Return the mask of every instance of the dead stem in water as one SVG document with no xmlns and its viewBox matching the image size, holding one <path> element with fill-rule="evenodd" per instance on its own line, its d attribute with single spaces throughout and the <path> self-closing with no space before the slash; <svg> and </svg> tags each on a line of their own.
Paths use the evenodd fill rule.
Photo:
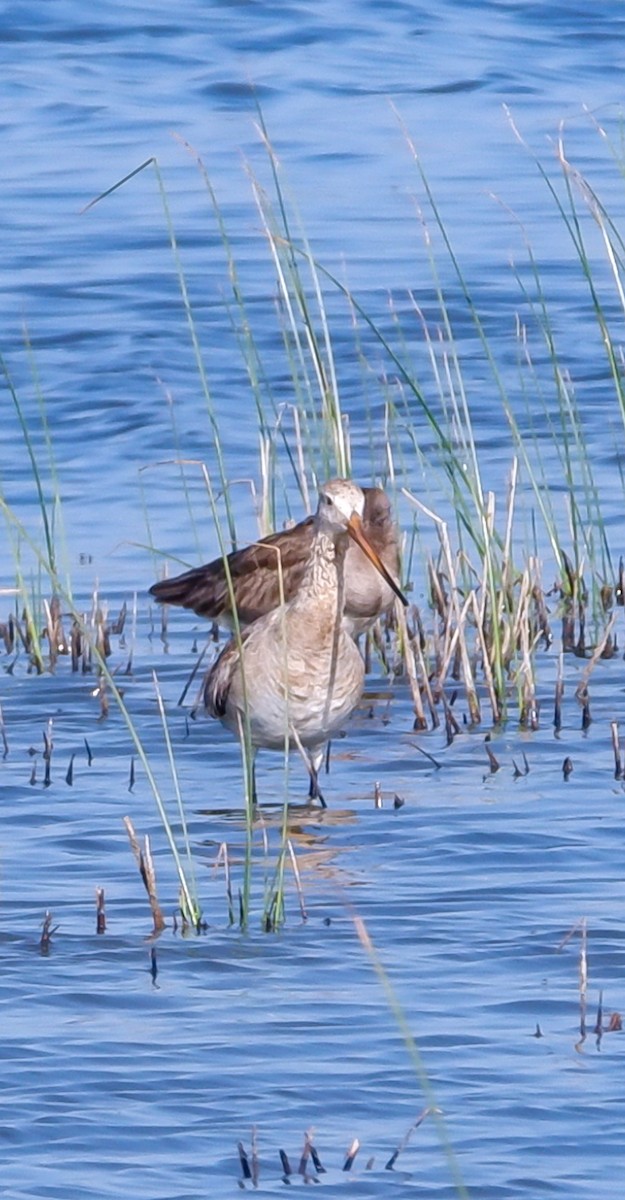
<svg viewBox="0 0 625 1200">
<path fill-rule="evenodd" d="M 612 721 L 610 726 L 611 730 L 611 736 L 614 759 L 614 779 L 619 780 L 625 778 L 625 755 L 622 757 L 621 753 L 619 735 L 619 726 L 617 721 Z"/>
<path fill-rule="evenodd" d="M 145 836 L 143 851 L 140 847 L 131 818 L 125 816 L 124 822 L 131 846 L 149 901 L 152 914 L 155 935 L 159 934 L 167 926 L 158 899 L 154 864 L 152 858 L 148 834 Z"/>
<path fill-rule="evenodd" d="M 229 856 L 227 842 L 222 842 L 219 848 L 214 867 L 216 871 L 223 864 L 224 871 L 229 925 L 235 924 L 235 917 L 230 868 Z"/>
<path fill-rule="evenodd" d="M 39 944 L 42 955 L 47 955 L 50 950 L 52 937 L 59 927 L 58 925 L 52 926 L 52 914 L 46 910 L 42 927 L 42 931 Z"/>
<path fill-rule="evenodd" d="M 96 890 L 96 933 L 99 935 L 106 933 L 105 893 L 104 895 L 104 889 L 98 887 Z"/>
<path fill-rule="evenodd" d="M 385 1170 L 392 1170 L 400 1154 L 406 1149 L 413 1134 L 433 1111 L 430 1106 L 426 1106 L 419 1114 L 416 1119 L 407 1131 L 397 1147 L 385 1165 Z"/>
<path fill-rule="evenodd" d="M 9 752 L 9 745 L 8 740 L 2 707 L 0 703 L 0 738 L 3 748 L 3 759 L 7 759 Z"/>
<path fill-rule="evenodd" d="M 360 1147 L 360 1142 L 358 1138 L 354 1138 L 351 1143 L 349 1148 L 346 1153 L 346 1155 L 342 1169 L 345 1172 L 349 1172 L 354 1162 Z"/>
</svg>

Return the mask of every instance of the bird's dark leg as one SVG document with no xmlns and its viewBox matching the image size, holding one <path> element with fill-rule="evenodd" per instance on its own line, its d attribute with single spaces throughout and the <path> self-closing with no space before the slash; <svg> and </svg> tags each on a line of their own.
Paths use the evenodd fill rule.
<svg viewBox="0 0 625 1200">
<path fill-rule="evenodd" d="M 327 804 L 320 790 L 319 786 L 318 777 L 319 769 L 324 758 L 324 752 L 322 750 L 309 754 L 308 759 L 310 779 L 308 796 L 310 800 L 318 800 L 323 808 L 327 808 Z"/>
</svg>

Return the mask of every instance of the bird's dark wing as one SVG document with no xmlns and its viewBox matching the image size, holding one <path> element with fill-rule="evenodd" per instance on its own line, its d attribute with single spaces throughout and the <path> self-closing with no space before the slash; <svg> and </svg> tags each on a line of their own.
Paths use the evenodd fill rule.
<svg viewBox="0 0 625 1200">
<path fill-rule="evenodd" d="M 279 569 L 282 574 L 284 600 L 290 599 L 299 586 L 310 551 L 313 535 L 313 518 L 308 518 L 292 528 L 274 534 L 229 555 L 228 562 L 237 604 L 239 620 L 243 625 L 247 625 L 279 605 L 281 599 Z M 149 591 L 160 603 L 176 604 L 193 610 L 199 615 L 217 621 L 230 618 L 232 607 L 223 558 L 219 558 L 209 563 L 190 570 L 178 576 L 155 583 Z"/>
</svg>

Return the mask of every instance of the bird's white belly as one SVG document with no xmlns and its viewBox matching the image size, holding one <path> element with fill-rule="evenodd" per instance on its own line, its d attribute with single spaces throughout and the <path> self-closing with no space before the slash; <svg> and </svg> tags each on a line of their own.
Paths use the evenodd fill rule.
<svg viewBox="0 0 625 1200">
<path fill-rule="evenodd" d="M 266 638 L 256 643 L 252 633 L 244 648 L 243 676 L 239 667 L 233 680 L 228 699 L 226 722 L 237 733 L 247 703 L 252 744 L 281 750 L 288 735 L 291 746 L 296 742 L 290 733 L 295 729 L 296 737 L 305 747 L 318 745 L 330 738 L 342 728 L 360 698 L 364 682 L 364 667 L 360 653 L 347 633 L 341 629 L 335 653 L 331 641 L 321 646 L 317 645 L 312 656 L 300 629 L 298 639 L 287 634 L 288 655 L 285 657 L 285 641 L 279 630 L 269 646 Z"/>
</svg>

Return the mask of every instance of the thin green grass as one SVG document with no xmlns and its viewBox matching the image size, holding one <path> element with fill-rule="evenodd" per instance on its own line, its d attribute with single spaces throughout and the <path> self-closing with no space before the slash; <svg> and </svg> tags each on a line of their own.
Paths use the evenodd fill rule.
<svg viewBox="0 0 625 1200">
<path fill-rule="evenodd" d="M 23 441 L 28 457 L 33 481 L 37 495 L 45 542 L 47 562 L 52 572 L 56 572 L 56 556 L 51 511 L 52 506 L 45 494 L 43 479 L 30 430 L 21 402 L 4 359 L 0 356 L 0 367 L 8 389 L 18 421 Z M 48 438 L 47 423 L 44 427 Z M 54 477 L 56 483 L 56 473 Z"/>
<path fill-rule="evenodd" d="M 9 524 L 16 529 L 22 542 L 28 545 L 33 557 L 38 560 L 49 579 L 54 591 L 71 617 L 96 665 L 100 677 L 104 682 L 122 716 L 154 797 L 178 876 L 184 905 L 187 912 L 194 915 L 194 925 L 199 921 L 201 911 L 195 889 L 194 877 L 189 878 L 176 843 L 165 800 L 137 728 L 114 676 L 110 671 L 98 637 L 97 629 L 94 637 L 92 626 L 77 608 L 35 543 L 12 510 L 0 499 L 0 510 Z M 170 747 L 166 722 L 163 723 L 169 753 Z M 186 836 L 186 823 L 183 827 Z M 177 775 L 174 779 L 177 786 Z"/>
<path fill-rule="evenodd" d="M 279 286 L 279 330 L 292 383 L 293 404 L 274 405 L 238 275 L 231 242 L 207 173 L 199 162 L 224 247 L 233 296 L 232 314 L 258 420 L 261 531 L 274 528 L 279 502 L 294 489 L 308 512 L 315 483 L 323 475 L 351 473 L 352 451 L 343 412 L 323 284 L 343 297 L 358 326 L 354 336 L 362 371 L 369 372 L 370 342 L 399 382 L 383 386 L 383 420 L 379 432 L 367 412 L 369 458 L 380 454 L 393 490 L 418 508 L 404 551 L 404 574 L 430 574 L 431 608 L 428 630 L 418 612 L 400 634 L 419 721 L 438 720 L 437 709 L 452 726 L 448 692 L 460 682 L 472 723 L 483 722 L 486 703 L 494 726 L 515 712 L 520 723 L 531 729 L 537 717 L 536 659 L 539 646 L 550 637 L 543 608 L 546 591 L 535 544 L 547 538 L 559 575 L 563 603 L 584 611 L 584 572 L 590 575 L 598 631 L 580 685 L 584 685 L 612 638 L 613 618 L 598 602 L 615 573 L 600 492 L 577 398 L 561 358 L 538 265 L 526 241 L 532 287 L 514 270 L 525 317 L 517 329 L 518 381 L 525 417 L 518 414 L 416 151 L 410 142 L 436 230 L 442 239 L 447 260 L 439 264 L 426 219 L 420 214 L 438 314 L 435 325 L 412 296 L 412 310 L 421 333 L 421 356 L 431 375 L 420 379 L 411 360 L 414 339 L 392 310 L 389 332 L 335 276 L 318 263 L 305 237 L 295 233 L 277 159 L 260 118 L 275 194 L 271 201 L 255 177 L 252 186 Z M 46 656 L 40 632 L 44 576 L 64 602 L 121 714 L 153 794 L 176 869 L 185 919 L 197 929 L 202 914 L 191 842 L 166 708 L 156 676 L 154 683 L 182 846 L 176 834 L 166 799 L 125 698 L 108 667 L 98 631 L 74 607 L 69 586 L 60 586 L 56 540 L 61 489 L 52 467 L 53 497 L 48 494 L 24 411 L 3 365 L 31 469 L 41 515 L 44 548 L 38 546 L 4 496 L 0 502 L 10 533 L 27 650 L 37 670 L 46 670 Z M 241 634 L 226 553 L 236 542 L 230 478 L 164 184 L 155 159 L 138 167 L 155 171 L 211 428 L 213 457 L 209 464 L 185 458 L 172 415 L 172 438 L 187 515 L 195 526 L 188 470 L 200 471 L 226 572 L 240 650 Z M 288 825 L 289 784 L 287 715 L 283 804 L 276 855 L 263 828 L 261 855 L 257 853 L 260 816 L 254 799 L 253 754 L 248 721 L 240 728 L 246 827 L 238 924 L 247 929 L 253 905 L 254 867 L 263 864 L 261 920 L 264 930 L 277 930 L 286 919 L 286 870 L 289 859 L 296 872 Z M 590 187 L 571 167 L 560 151 L 567 209 L 543 167 L 538 167 L 575 247 L 613 379 L 618 410 L 625 423 L 622 368 L 575 204 L 580 195 L 600 230 L 617 295 L 625 312 L 625 245 Z M 471 390 L 457 346 L 449 296 L 458 289 L 490 370 L 512 439 L 507 497 L 502 504 L 488 489 L 488 461 L 482 458 L 471 411 Z M 364 922 L 354 916 L 355 929 L 375 971 L 437 1125 L 457 1196 L 467 1197 L 466 1187 L 408 1022 Z M 566 494 L 568 525 L 564 530 L 549 491 L 549 467 L 542 455 L 534 404 L 537 399 Z M 406 488 L 415 475 L 430 479 L 433 495 L 444 496 L 449 520 Z M 519 549 L 518 526 L 521 488 L 528 485 L 532 498 L 529 543 Z M 217 861 L 225 867 L 229 921 L 236 922 L 228 850 L 223 843 Z M 22 560 L 25 547 L 38 567 L 31 584 Z M 544 355 L 551 373 L 548 384 L 534 361 Z M 54 464 L 51 433 L 44 422 L 48 459 Z M 135 176 L 134 171 L 98 197 L 103 199 Z M 149 547 L 158 545 L 145 508 Z M 423 450 L 425 428 L 434 449 Z M 433 554 L 429 525 L 439 542 Z"/>
<path fill-rule="evenodd" d="M 519 388 L 526 415 L 519 417 L 414 142 L 403 130 L 425 198 L 417 213 L 437 311 L 427 316 L 415 296 L 407 297 L 420 337 L 391 299 L 388 322 L 371 315 L 349 287 L 317 261 L 285 188 L 281 165 L 259 110 L 259 129 L 269 168 L 270 192 L 248 165 L 246 169 L 278 286 L 277 321 L 293 396 L 290 405 L 275 402 L 240 278 L 232 240 L 201 156 L 194 154 L 217 226 L 231 291 L 228 309 L 249 382 L 259 437 L 258 517 L 262 534 L 274 528 L 281 505 L 299 515 L 312 507 L 316 481 L 325 476 L 352 472 L 350 433 L 342 408 L 325 289 L 346 303 L 363 380 L 382 377 L 383 419 L 377 431 L 368 400 L 365 415 L 370 459 L 398 496 L 417 473 L 433 496 L 414 518 L 404 557 L 404 575 L 414 574 L 418 546 L 431 555 L 430 524 L 440 540 L 440 554 L 429 562 L 434 605 L 440 605 L 439 624 L 429 644 L 424 639 L 409 670 L 414 688 L 426 692 L 428 666 L 444 690 L 448 672 L 460 672 L 472 721 L 480 721 L 483 692 L 488 696 L 494 723 L 506 718 L 512 693 L 521 713 L 531 706 L 535 653 L 545 624 L 534 609 L 531 592 L 542 587 L 535 549 L 518 550 L 519 499 L 529 486 L 533 504 L 528 524 L 533 542 L 539 522 L 553 553 L 564 603 L 585 606 L 584 573 L 588 574 L 598 643 L 606 620 L 602 597 L 614 571 L 600 495 L 576 395 L 562 363 L 537 262 L 521 225 L 531 285 L 513 268 L 525 317 L 517 326 Z M 209 463 L 185 458 L 171 402 L 172 440 L 184 502 L 198 555 L 201 549 L 188 471 L 200 469 L 235 614 L 235 638 L 241 641 L 226 553 L 236 542 L 232 489 L 217 414 L 163 176 L 157 161 L 151 158 L 92 200 L 88 210 L 149 168 L 154 172 L 212 436 Z M 625 244 L 591 187 L 569 163 L 561 143 L 558 158 L 565 190 L 564 201 L 541 163 L 536 163 L 574 246 L 612 372 L 619 412 L 623 414 L 623 387 L 617 352 L 576 207 L 579 197 L 599 229 L 617 295 L 625 312 Z M 451 316 L 451 292 L 461 297 L 512 435 L 510 495 L 503 507 L 488 490 L 488 476 L 473 424 L 471 389 Z M 52 481 L 52 500 L 48 495 L 22 405 L 4 368 L 38 496 L 45 546 L 39 568 L 56 582 L 59 562 L 54 539 L 61 494 L 43 405 L 40 410 Z M 22 535 L 13 524 L 13 551 L 29 649 L 39 670 L 46 668 L 40 636 L 41 587 L 28 584 L 22 562 Z M 248 914 L 251 901 L 254 821 L 253 754 L 247 721 L 241 731 L 247 840 L 242 912 Z M 549 467 L 543 457 L 534 415 L 537 396 L 566 489 L 568 527 L 564 530 L 549 493 Z M 284 823 L 276 874 L 277 901 L 268 904 L 282 918 L 286 827 Z M 151 553 L 160 554 L 146 503 L 146 525 Z M 165 722 L 164 731 L 175 790 L 180 804 L 173 757 Z M 535 363 L 537 338 L 539 359 L 546 357 L 551 379 Z M 451 520 L 438 514 L 434 498 L 443 499 Z M 416 631 L 407 629 L 404 637 L 415 647 Z M 290 501 L 294 486 L 301 504 Z M 186 843 L 187 875 L 192 860 Z"/>
<path fill-rule="evenodd" d="M 409 1022 L 396 994 L 391 979 L 382 962 L 380 955 L 362 918 L 353 911 L 351 914 L 357 936 L 371 963 L 385 996 L 387 1004 L 402 1038 L 415 1073 L 434 1120 L 456 1194 L 463 1200 L 469 1200 L 469 1196 L 443 1113 L 436 1103 L 437 1099 L 423 1062 L 417 1042 L 410 1027 Z"/>
</svg>

